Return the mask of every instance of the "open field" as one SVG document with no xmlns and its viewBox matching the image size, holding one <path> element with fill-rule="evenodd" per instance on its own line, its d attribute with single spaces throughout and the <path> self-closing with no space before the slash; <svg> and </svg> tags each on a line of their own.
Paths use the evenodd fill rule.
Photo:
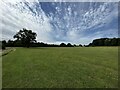
<svg viewBox="0 0 120 90">
<path fill-rule="evenodd" d="M 10 53 L 2 57 L 3 69 L 2 73 L 3 75 L 3 88 L 17 88 L 15 87 L 22 88 L 84 88 L 88 87 L 93 88 L 102 88 L 107 87 L 111 88 L 118 87 L 118 48 L 116 47 L 75 47 L 77 48 L 71 47 L 61 47 L 57 48 L 51 47 L 43 47 L 39 48 L 18 48 Z"/>
</svg>

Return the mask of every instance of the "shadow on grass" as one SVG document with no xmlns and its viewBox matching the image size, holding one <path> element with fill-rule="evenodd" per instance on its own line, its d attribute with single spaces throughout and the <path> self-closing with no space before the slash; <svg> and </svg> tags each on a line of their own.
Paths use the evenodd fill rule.
<svg viewBox="0 0 120 90">
<path fill-rule="evenodd" d="M 8 54 L 13 51 L 15 50 L 13 49 L 7 49 L 6 51 L 2 52 L 2 56 L 4 56 Z"/>
</svg>

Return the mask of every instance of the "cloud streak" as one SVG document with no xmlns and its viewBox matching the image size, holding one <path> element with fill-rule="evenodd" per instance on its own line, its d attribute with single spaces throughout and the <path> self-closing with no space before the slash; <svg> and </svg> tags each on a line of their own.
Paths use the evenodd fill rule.
<svg viewBox="0 0 120 90">
<path fill-rule="evenodd" d="M 40 2 L 36 0 L 35 2 L 24 1 L 22 0 L 22 2 L 16 2 L 13 3 L 1 1 L 0 6 L 2 13 L 0 16 L 2 31 L 2 38 L 8 40 L 8 39 L 12 39 L 13 35 L 19 30 L 23 28 L 31 29 L 37 33 L 37 40 L 41 42 L 52 43 L 59 43 L 64 42 L 69 43 L 67 42 L 73 43 L 80 44 L 78 43 L 86 44 L 90 43 L 93 39 L 101 37 L 117 37 L 117 20 L 118 14 L 117 7 L 118 3 L 108 2 L 105 3 L 101 2 L 90 2 L 92 3 L 86 2 L 78 2 L 80 3 L 72 2 L 60 2 L 62 3 L 54 2 L 48 2 L 50 3 L 44 2 Z M 110 26 L 113 22 L 115 26 L 115 27 Z"/>
</svg>

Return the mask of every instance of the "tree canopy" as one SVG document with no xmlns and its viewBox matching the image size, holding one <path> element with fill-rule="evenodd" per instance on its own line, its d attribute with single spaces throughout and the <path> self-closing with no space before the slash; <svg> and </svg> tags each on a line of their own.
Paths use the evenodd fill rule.
<svg viewBox="0 0 120 90">
<path fill-rule="evenodd" d="M 120 38 L 101 38 L 99 39 L 92 40 L 94 41 L 87 46 L 120 46 Z"/>
<path fill-rule="evenodd" d="M 25 47 L 29 47 L 30 45 L 30 43 L 35 42 L 37 41 L 35 40 L 37 35 L 34 31 L 33 33 L 32 30 L 28 30 L 24 28 L 22 29 L 24 30 L 20 30 L 20 31 L 16 33 L 17 34 L 12 37 L 17 38 L 16 42 L 19 42 L 25 45 Z"/>
</svg>

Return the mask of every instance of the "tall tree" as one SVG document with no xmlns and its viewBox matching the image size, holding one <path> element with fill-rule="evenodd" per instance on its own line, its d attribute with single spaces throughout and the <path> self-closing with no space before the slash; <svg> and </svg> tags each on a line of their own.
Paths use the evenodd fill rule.
<svg viewBox="0 0 120 90">
<path fill-rule="evenodd" d="M 32 30 L 28 30 L 24 28 L 22 29 L 24 30 L 20 30 L 18 33 L 17 32 L 15 36 L 14 34 L 14 38 L 17 38 L 17 41 L 20 41 L 24 46 L 29 48 L 30 47 L 30 43 L 35 42 L 37 41 L 35 40 L 37 35 L 34 31 L 33 33 Z"/>
</svg>

